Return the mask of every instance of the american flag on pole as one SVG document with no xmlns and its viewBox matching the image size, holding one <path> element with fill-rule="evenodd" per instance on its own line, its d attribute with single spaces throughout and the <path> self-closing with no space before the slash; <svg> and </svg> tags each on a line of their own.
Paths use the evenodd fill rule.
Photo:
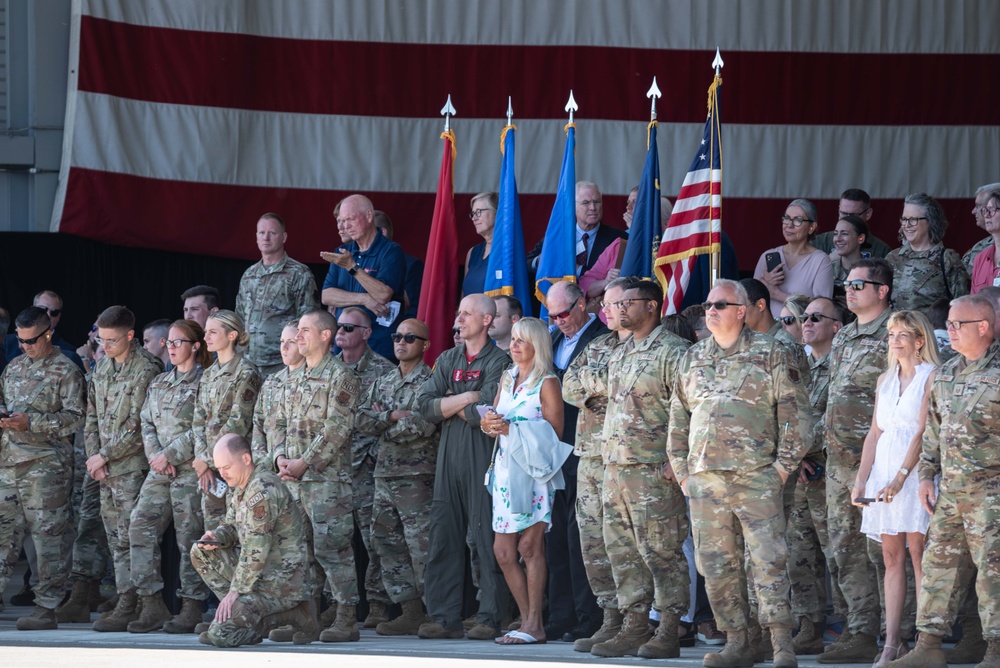
<svg viewBox="0 0 1000 668">
<path fill-rule="evenodd" d="M 699 255 L 719 252 L 721 248 L 722 178 L 721 122 L 719 116 L 719 89 L 723 80 L 717 74 L 708 92 L 708 115 L 700 144 L 678 194 L 654 264 L 654 271 L 665 292 L 664 306 L 666 315 L 679 312 L 690 277 Z"/>
</svg>

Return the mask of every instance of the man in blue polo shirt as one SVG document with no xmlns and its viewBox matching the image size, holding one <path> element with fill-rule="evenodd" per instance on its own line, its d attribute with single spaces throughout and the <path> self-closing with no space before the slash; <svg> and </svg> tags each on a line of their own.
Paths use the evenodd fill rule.
<svg viewBox="0 0 1000 668">
<path fill-rule="evenodd" d="M 367 311 L 372 319 L 372 332 L 368 342 L 372 349 L 388 359 L 395 361 L 390 335 L 404 316 L 404 284 L 406 264 L 402 247 L 378 233 L 374 223 L 374 211 L 371 200 L 357 193 L 342 201 L 337 222 L 354 240 L 334 251 L 321 253 L 322 258 L 331 263 L 322 291 L 322 304 L 335 308 L 337 317 L 347 306 L 357 306 Z"/>
</svg>

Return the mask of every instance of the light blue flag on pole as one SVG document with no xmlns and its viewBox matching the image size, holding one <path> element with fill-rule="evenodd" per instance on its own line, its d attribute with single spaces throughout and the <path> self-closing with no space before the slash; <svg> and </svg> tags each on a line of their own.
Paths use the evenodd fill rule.
<svg viewBox="0 0 1000 668">
<path fill-rule="evenodd" d="M 563 280 L 576 281 L 576 248 L 575 229 L 576 225 L 575 204 L 575 127 L 572 123 L 567 126 L 567 136 L 555 203 L 548 223 L 537 268 L 535 286 L 535 295 L 541 303 L 540 318 L 547 321 L 548 315 L 546 300 L 547 293 L 552 284 Z"/>
<path fill-rule="evenodd" d="M 498 207 L 494 228 L 492 249 L 490 253 L 484 290 L 485 294 L 494 298 L 501 295 L 515 296 L 522 304 L 525 316 L 531 316 L 531 292 L 529 283 L 520 209 L 515 174 L 515 125 L 507 125 L 501 134 L 502 157 Z"/>
<path fill-rule="evenodd" d="M 642 175 L 639 185 L 627 246 L 621 268 L 621 276 L 632 276 L 653 279 L 653 263 L 659 249 L 661 230 L 659 168 L 657 148 L 657 123 L 654 119 L 649 125 L 648 148 Z"/>
</svg>

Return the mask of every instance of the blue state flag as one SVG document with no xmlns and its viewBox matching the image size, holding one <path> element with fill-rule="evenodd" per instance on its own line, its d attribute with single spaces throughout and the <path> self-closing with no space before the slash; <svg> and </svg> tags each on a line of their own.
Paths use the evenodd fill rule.
<svg viewBox="0 0 1000 668">
<path fill-rule="evenodd" d="M 657 122 L 652 120 L 649 127 L 648 150 L 639 186 L 627 245 L 621 269 L 621 276 L 632 276 L 653 279 L 653 270 L 654 260 L 659 248 L 661 229 L 660 215 L 661 211 L 658 156 L 657 149 Z"/>
<path fill-rule="evenodd" d="M 547 227 L 537 268 L 535 286 L 535 295 L 541 303 L 540 318 L 545 321 L 548 317 L 546 295 L 552 284 L 563 280 L 576 281 L 576 248 L 575 229 L 576 225 L 575 204 L 575 126 L 571 124 L 567 126 L 567 136 L 555 203 Z"/>
<path fill-rule="evenodd" d="M 499 190 L 499 200 L 494 229 L 492 249 L 490 253 L 484 290 L 485 294 L 494 298 L 501 295 L 515 296 L 522 304 L 525 316 L 531 316 L 531 292 L 529 283 L 520 209 L 515 174 L 515 125 L 505 126 L 502 136 L 503 151 Z"/>
</svg>

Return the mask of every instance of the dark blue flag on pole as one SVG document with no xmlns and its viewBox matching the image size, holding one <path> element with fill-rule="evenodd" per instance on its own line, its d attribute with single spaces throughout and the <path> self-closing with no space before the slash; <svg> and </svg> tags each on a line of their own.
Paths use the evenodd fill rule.
<svg viewBox="0 0 1000 668">
<path fill-rule="evenodd" d="M 638 190 L 627 246 L 621 268 L 621 276 L 636 276 L 642 278 L 653 279 L 653 263 L 659 247 L 661 230 L 660 211 L 661 211 L 658 156 L 656 135 L 657 131 L 657 123 L 654 119 L 648 126 L 648 150 Z"/>
<path fill-rule="evenodd" d="M 575 125 L 571 123 L 567 127 L 567 137 L 557 190 L 557 194 L 545 235 L 536 273 L 535 295 L 541 303 L 540 318 L 544 320 L 548 318 L 546 295 L 552 284 L 563 280 L 576 281 L 576 248 L 575 229 L 576 225 L 575 204 Z"/>
<path fill-rule="evenodd" d="M 522 304 L 525 316 L 531 316 L 531 292 L 529 283 L 520 209 L 515 174 L 515 125 L 505 126 L 501 136 L 502 157 L 498 209 L 494 228 L 492 249 L 490 253 L 484 290 L 485 294 L 492 297 L 507 295 L 516 297 Z"/>
</svg>

